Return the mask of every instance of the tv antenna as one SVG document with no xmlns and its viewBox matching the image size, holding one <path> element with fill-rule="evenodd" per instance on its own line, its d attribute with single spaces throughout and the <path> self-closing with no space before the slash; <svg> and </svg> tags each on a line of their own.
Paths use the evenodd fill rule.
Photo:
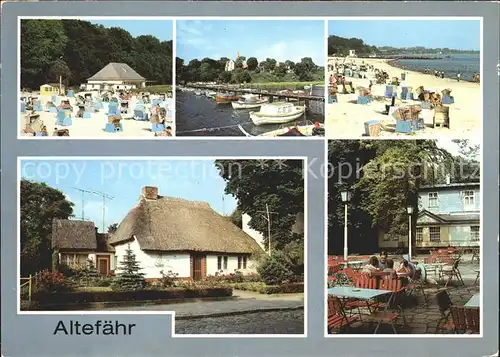
<svg viewBox="0 0 500 357">
<path fill-rule="evenodd" d="M 74 187 L 71 188 L 80 191 L 82 199 L 81 200 L 81 219 L 84 220 L 85 220 L 84 208 L 85 206 L 85 195 L 86 193 L 91 194 L 93 194 L 93 192 L 86 190 Z"/>
<path fill-rule="evenodd" d="M 105 222 L 106 202 L 106 200 L 112 200 L 115 198 L 114 197 L 98 191 L 93 191 L 92 194 L 100 196 L 102 199 L 102 233 L 106 233 L 105 228 L 106 227 Z"/>
</svg>

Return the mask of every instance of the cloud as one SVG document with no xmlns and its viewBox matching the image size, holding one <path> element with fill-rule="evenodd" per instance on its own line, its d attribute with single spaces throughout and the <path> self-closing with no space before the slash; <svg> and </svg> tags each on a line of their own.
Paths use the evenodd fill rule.
<svg viewBox="0 0 500 357">
<path fill-rule="evenodd" d="M 279 62 L 283 62 L 287 60 L 298 62 L 305 57 L 311 57 L 315 64 L 320 66 L 324 66 L 325 58 L 325 53 L 324 46 L 318 42 L 300 40 L 285 42 L 283 41 L 275 43 L 273 45 L 260 48 L 255 51 L 255 56 L 260 62 L 268 58 L 273 58 Z"/>
<path fill-rule="evenodd" d="M 197 20 L 193 21 L 177 21 L 176 36 L 176 40 L 178 45 L 190 46 L 201 48 L 207 50 L 212 50 L 216 47 L 212 45 L 207 38 L 207 33 L 211 31 L 212 25 L 208 23 Z"/>
</svg>

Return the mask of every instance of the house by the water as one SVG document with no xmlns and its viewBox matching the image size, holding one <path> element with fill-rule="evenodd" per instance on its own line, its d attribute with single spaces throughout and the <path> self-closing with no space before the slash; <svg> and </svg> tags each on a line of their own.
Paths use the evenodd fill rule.
<svg viewBox="0 0 500 357">
<path fill-rule="evenodd" d="M 480 218 L 481 200 L 479 183 L 448 183 L 421 187 L 419 193 L 419 205 L 415 231 L 412 235 L 416 247 L 422 249 L 436 248 L 452 246 L 457 247 L 480 247 Z M 379 248 L 386 249 L 408 247 L 408 236 L 400 236 L 393 239 L 381 232 L 379 236 Z"/>
</svg>

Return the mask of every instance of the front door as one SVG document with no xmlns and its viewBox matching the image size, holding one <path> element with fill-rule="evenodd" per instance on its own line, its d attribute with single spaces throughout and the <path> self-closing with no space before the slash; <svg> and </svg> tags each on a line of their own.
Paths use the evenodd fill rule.
<svg viewBox="0 0 500 357">
<path fill-rule="evenodd" d="M 192 272 L 191 277 L 192 275 L 193 280 L 198 281 L 203 279 L 204 275 L 203 269 L 203 265 L 206 258 L 202 255 L 192 255 Z"/>
<path fill-rule="evenodd" d="M 98 258 L 98 268 L 99 274 L 106 275 L 108 275 L 109 271 L 109 260 L 106 258 Z"/>
</svg>

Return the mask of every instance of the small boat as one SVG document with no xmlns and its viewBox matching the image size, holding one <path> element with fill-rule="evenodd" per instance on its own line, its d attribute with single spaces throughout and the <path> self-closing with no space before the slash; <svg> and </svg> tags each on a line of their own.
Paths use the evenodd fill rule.
<svg viewBox="0 0 500 357">
<path fill-rule="evenodd" d="M 220 93 L 216 95 L 215 98 L 217 104 L 227 104 L 240 99 L 240 96 L 236 95 L 233 93 Z"/>
<path fill-rule="evenodd" d="M 286 123 L 299 118 L 305 113 L 306 106 L 295 106 L 294 104 L 287 102 L 275 102 L 273 103 L 263 104 L 261 107 L 259 112 L 250 112 L 249 114 L 250 118 L 255 125 L 270 124 L 277 124 Z"/>
<path fill-rule="evenodd" d="M 195 95 L 200 96 L 203 94 L 201 91 L 199 91 L 195 90 L 194 93 Z"/>
<path fill-rule="evenodd" d="M 268 132 L 258 135 L 263 137 L 302 136 L 320 136 L 320 137 L 325 135 L 325 128 L 323 123 L 319 123 L 309 124 L 310 122 L 308 124 L 292 126 L 288 126 L 284 127 Z M 249 133 L 240 125 L 237 126 L 243 134 L 248 137 L 253 137 L 255 136 Z"/>
<path fill-rule="evenodd" d="M 211 98 L 216 98 L 214 97 L 218 94 L 214 91 L 208 91 L 204 94 L 208 97 Z"/>
<path fill-rule="evenodd" d="M 256 95 L 251 94 L 249 95 L 243 95 L 238 101 L 234 102 L 231 103 L 233 109 L 249 109 L 258 108 L 263 104 L 267 103 L 270 99 L 266 97 L 260 98 Z"/>
</svg>

